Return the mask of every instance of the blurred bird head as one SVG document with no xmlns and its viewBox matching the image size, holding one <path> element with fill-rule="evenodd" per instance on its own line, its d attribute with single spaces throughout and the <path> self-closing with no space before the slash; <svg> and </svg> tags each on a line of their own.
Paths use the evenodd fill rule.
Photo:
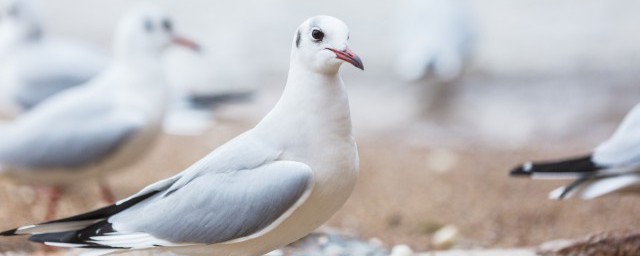
<svg viewBox="0 0 640 256">
<path fill-rule="evenodd" d="M 316 16 L 308 19 L 297 29 L 294 39 L 292 54 L 292 61 L 298 61 L 300 65 L 305 65 L 312 70 L 323 73 L 336 73 L 339 69 L 340 65 L 345 62 L 349 63 L 360 69 L 364 69 L 361 59 L 348 48 L 349 32 L 348 27 L 339 19 L 329 16 Z"/>
<path fill-rule="evenodd" d="M 117 57 L 123 58 L 132 58 L 144 56 L 159 56 L 165 48 L 171 45 L 180 45 L 195 51 L 200 51 L 199 45 L 194 42 L 179 35 L 174 29 L 173 22 L 167 13 L 155 5 L 149 4 L 144 4 L 138 6 L 131 11 L 121 20 L 116 32 L 114 46 L 114 50 Z"/>
<path fill-rule="evenodd" d="M 42 37 L 41 13 L 36 0 L 0 0 L 0 33 L 2 37 L 18 42 L 22 42 L 30 40 L 36 40 Z"/>
</svg>

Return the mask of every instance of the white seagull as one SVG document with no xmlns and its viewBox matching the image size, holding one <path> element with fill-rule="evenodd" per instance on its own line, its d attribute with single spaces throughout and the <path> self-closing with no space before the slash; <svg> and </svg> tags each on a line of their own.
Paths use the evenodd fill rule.
<svg viewBox="0 0 640 256">
<path fill-rule="evenodd" d="M 404 80 L 411 82 L 426 78 L 435 80 L 439 82 L 450 82 L 460 77 L 470 58 L 473 41 L 473 36 L 469 11 L 468 0 L 408 0 L 399 11 L 396 42 L 399 53 L 396 65 L 397 74 Z"/>
<path fill-rule="evenodd" d="M 550 199 L 564 199 L 576 196 L 586 200 L 595 198 L 616 192 L 640 192 L 640 132 L 640 104 L 638 104 L 627 115 L 622 123 L 617 129 L 611 138 L 597 146 L 591 154 L 566 160 L 541 163 L 533 163 L 529 162 L 511 171 L 511 175 L 545 179 L 569 179 L 575 181 L 564 187 L 560 187 L 549 194 Z"/>
<path fill-rule="evenodd" d="M 95 48 L 79 42 L 52 37 L 46 34 L 41 19 L 36 0 L 2 0 L 0 7 L 0 106 L 7 115 L 16 115 L 37 105 L 49 97 L 68 88 L 82 84 L 88 81 L 108 66 L 108 58 Z"/>
<path fill-rule="evenodd" d="M 123 18 L 117 29 L 114 44 L 115 57 L 112 64 L 102 73 L 85 85 L 73 88 L 56 95 L 14 121 L 0 125 L 0 176 L 22 183 L 53 188 L 50 195 L 47 219 L 54 217 L 56 202 L 62 187 L 83 181 L 88 178 L 100 178 L 108 172 L 131 164 L 150 148 L 160 129 L 165 109 L 167 87 L 161 61 L 163 50 L 173 42 L 195 48 L 195 44 L 176 35 L 169 17 L 157 7 L 144 5 L 134 10 Z M 105 199 L 112 200 L 110 192 L 106 186 L 102 186 Z"/>
<path fill-rule="evenodd" d="M 293 42 L 288 79 L 281 99 L 268 115 L 255 127 L 218 148 L 196 163 L 177 175 L 148 186 L 136 194 L 109 207 L 65 219 L 23 227 L 0 234 L 5 236 L 31 234 L 30 240 L 60 247 L 105 249 L 104 253 L 116 253 L 131 250 L 169 250 L 179 254 L 206 255 L 261 255 L 290 243 L 306 235 L 328 220 L 343 204 L 350 195 L 357 179 L 359 163 L 355 140 L 352 132 L 348 99 L 339 71 L 341 64 L 347 62 L 362 69 L 362 62 L 348 47 L 349 30 L 341 20 L 327 16 L 316 16 L 305 21 L 297 30 Z"/>
</svg>

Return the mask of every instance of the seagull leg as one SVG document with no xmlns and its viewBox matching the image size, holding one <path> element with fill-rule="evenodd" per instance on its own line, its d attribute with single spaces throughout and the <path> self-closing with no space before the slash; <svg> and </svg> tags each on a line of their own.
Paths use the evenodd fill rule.
<svg viewBox="0 0 640 256">
<path fill-rule="evenodd" d="M 46 193 L 48 198 L 48 201 L 47 212 L 45 216 L 45 220 L 48 221 L 53 220 L 55 217 L 58 203 L 62 193 L 62 188 L 57 186 L 55 186 L 46 189 Z"/>
<path fill-rule="evenodd" d="M 114 204 L 115 202 L 115 197 L 112 192 L 106 180 L 99 180 L 100 192 L 101 192 L 102 200 L 108 204 Z"/>
</svg>

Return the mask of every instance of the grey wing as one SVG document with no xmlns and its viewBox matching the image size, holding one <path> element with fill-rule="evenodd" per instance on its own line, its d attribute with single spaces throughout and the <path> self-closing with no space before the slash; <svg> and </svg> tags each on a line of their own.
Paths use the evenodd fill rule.
<svg viewBox="0 0 640 256">
<path fill-rule="evenodd" d="M 27 122 L 23 125 L 19 125 L 2 135 L 3 140 L 0 144 L 0 164 L 6 167 L 35 169 L 44 168 L 73 168 L 96 162 L 113 152 L 135 133 L 144 127 L 142 123 L 131 119 L 106 112 L 107 113 L 96 113 L 93 117 L 75 121 L 61 120 L 57 122 Z"/>
<path fill-rule="evenodd" d="M 256 234 L 273 224 L 277 224 L 278 219 L 297 207 L 297 203 L 305 200 L 310 191 L 313 177 L 311 168 L 303 163 L 288 161 L 275 161 L 254 169 L 225 173 L 211 173 L 198 177 L 174 192 L 166 196 L 160 194 L 108 219 L 116 231 L 126 233 L 146 233 L 154 237 L 173 243 L 191 243 L 213 244 L 251 236 Z"/>
<path fill-rule="evenodd" d="M 627 115 L 612 137 L 598 146 L 594 151 L 593 158 L 594 162 L 603 166 L 612 167 L 635 167 L 640 166 L 640 133 L 637 132 L 640 127 L 640 104 L 637 104 Z"/>
<path fill-rule="evenodd" d="M 84 84 L 97 74 L 93 73 L 83 73 L 73 74 L 58 74 L 45 77 L 38 77 L 27 79 L 26 78 L 21 87 L 17 88 L 14 94 L 14 100 L 21 106 L 26 109 L 30 109 L 44 101 L 48 98 L 60 92 L 70 88 Z"/>
</svg>

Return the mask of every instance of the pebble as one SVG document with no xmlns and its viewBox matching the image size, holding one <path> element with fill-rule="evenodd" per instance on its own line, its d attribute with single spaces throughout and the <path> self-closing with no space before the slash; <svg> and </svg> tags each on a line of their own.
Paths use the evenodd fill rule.
<svg viewBox="0 0 640 256">
<path fill-rule="evenodd" d="M 432 240 L 432 245 L 436 248 L 440 250 L 449 249 L 455 245 L 459 241 L 460 233 L 457 227 L 453 225 L 448 225 L 441 228 L 434 233 Z"/>
<path fill-rule="evenodd" d="M 390 255 L 391 256 L 411 256 L 414 254 L 413 250 L 407 245 L 402 244 L 394 246 Z"/>
</svg>

